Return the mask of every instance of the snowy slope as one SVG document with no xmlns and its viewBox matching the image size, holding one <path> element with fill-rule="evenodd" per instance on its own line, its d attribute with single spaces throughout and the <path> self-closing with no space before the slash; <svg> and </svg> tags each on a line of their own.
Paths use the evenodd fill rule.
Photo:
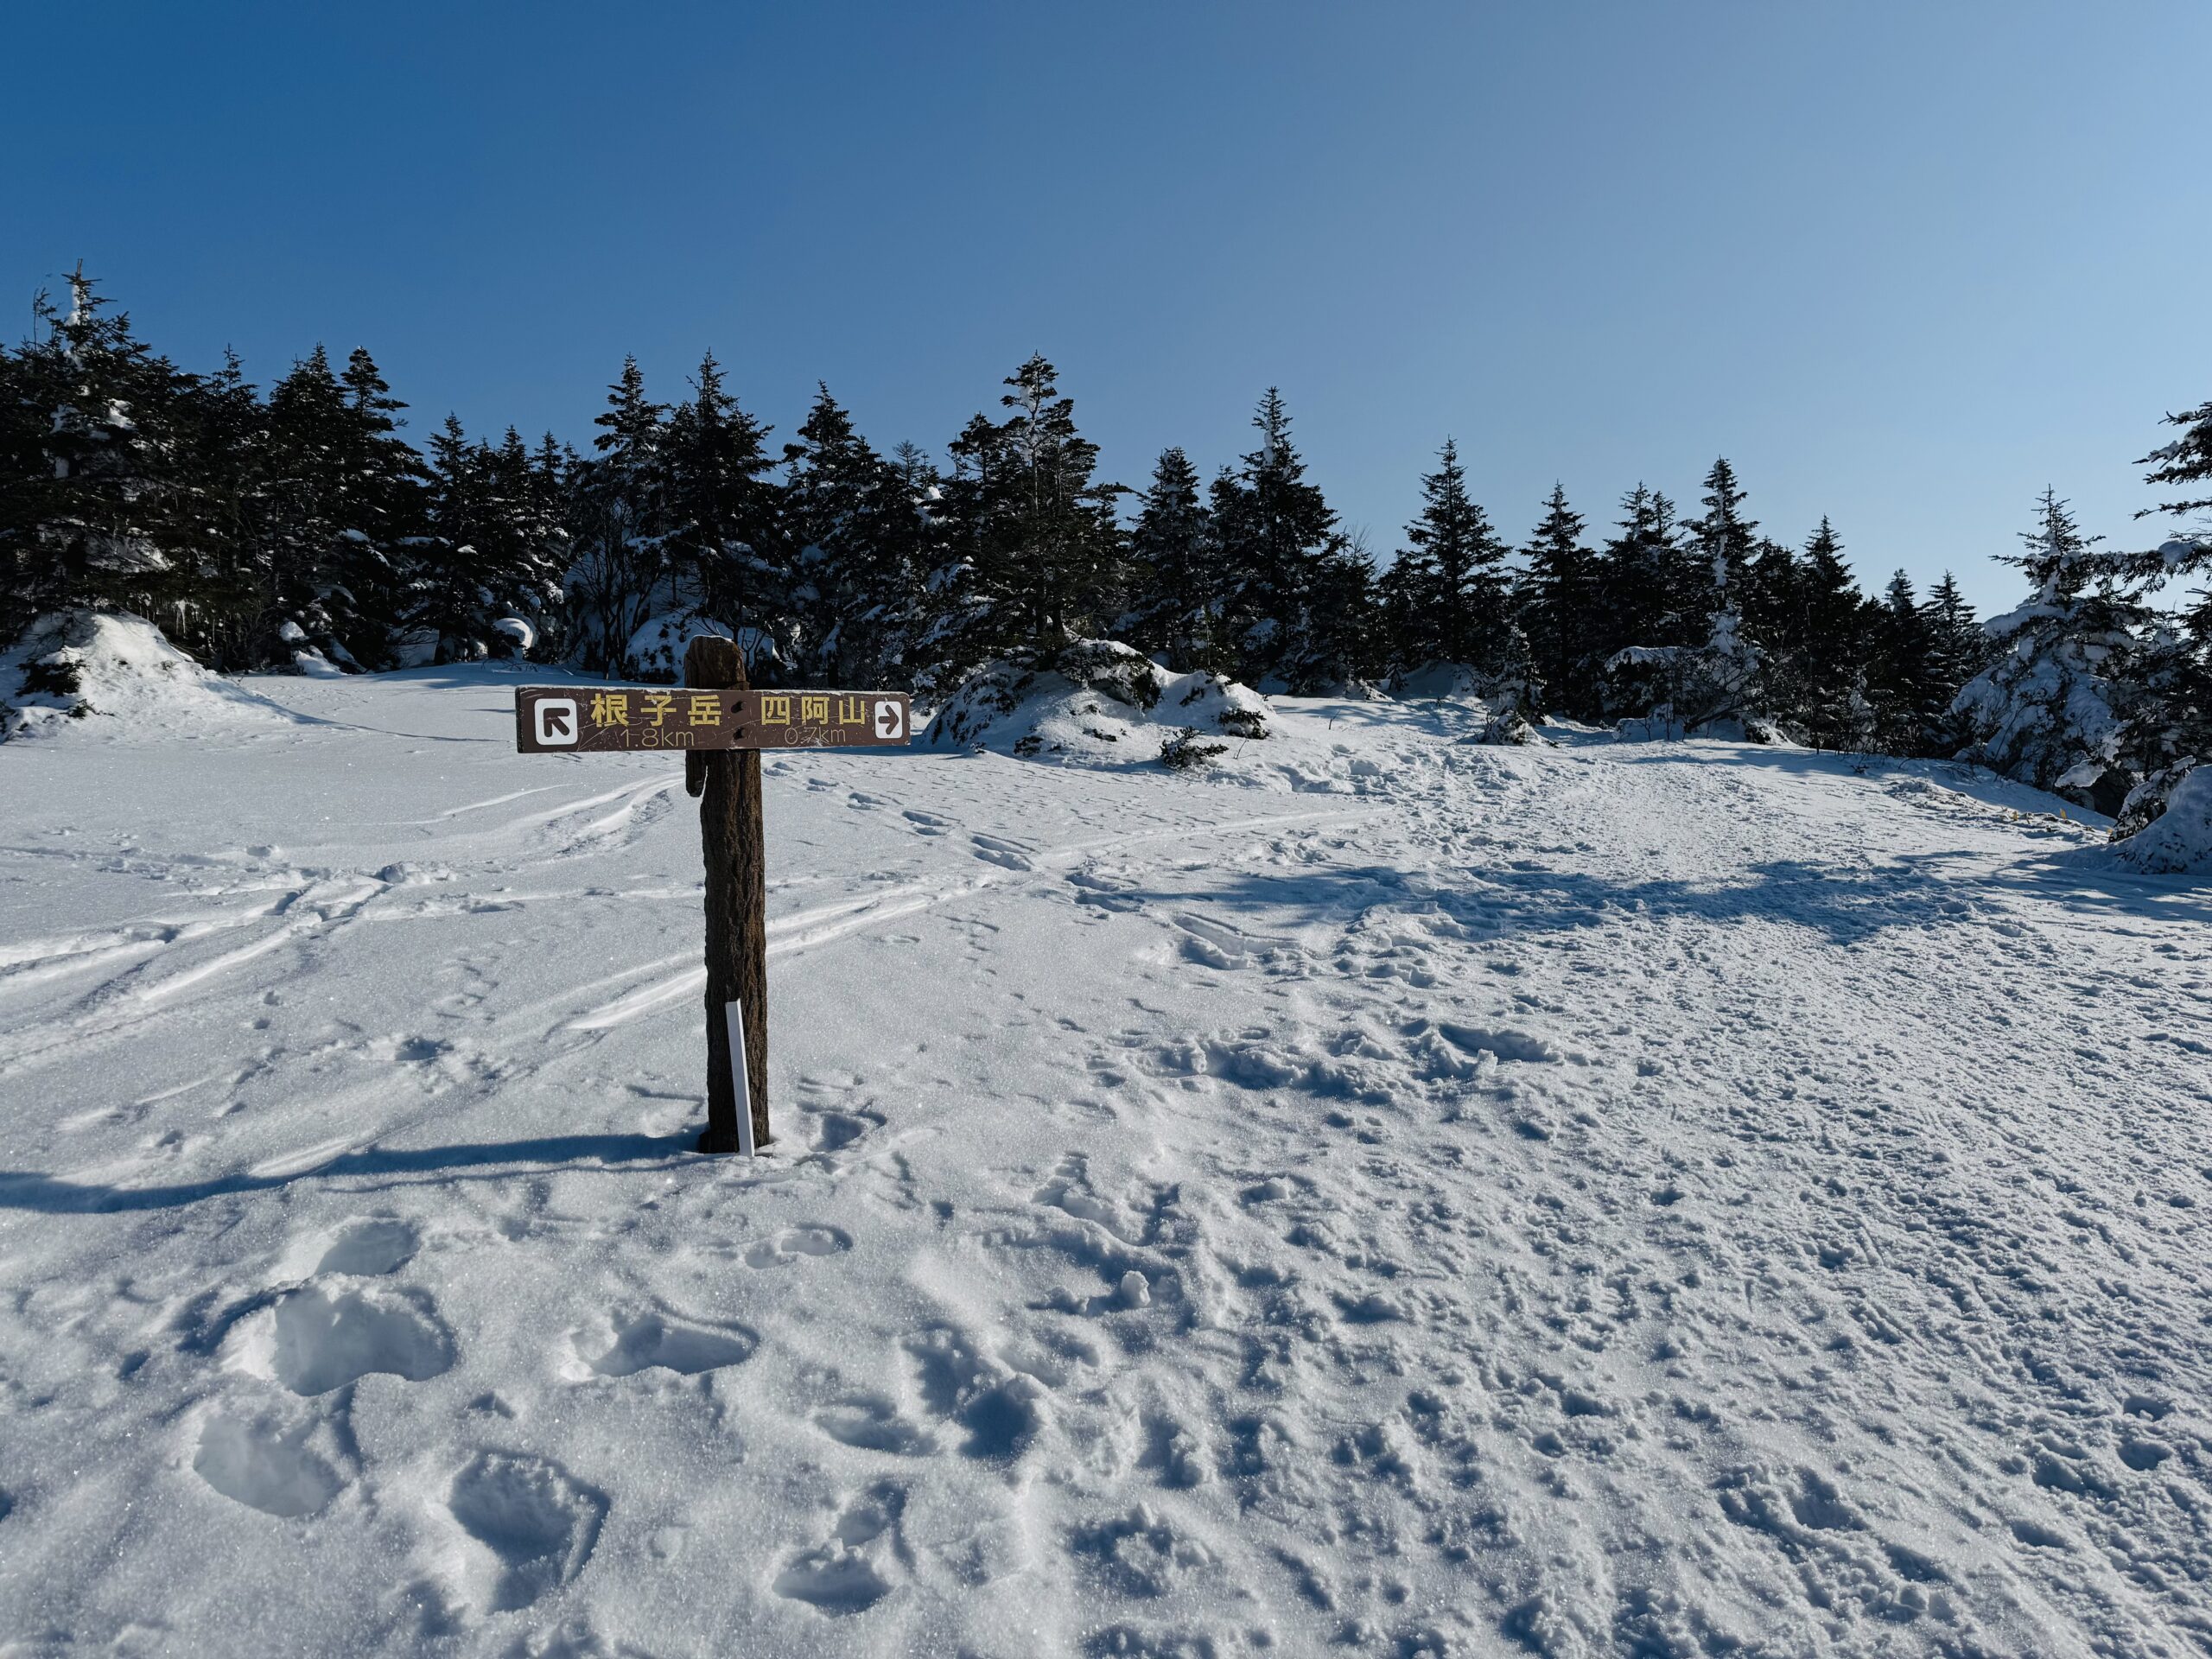
<svg viewBox="0 0 2212 1659">
<path fill-rule="evenodd" d="M 2127 874 L 2049 798 L 1955 772 L 1713 743 L 1471 747 L 1454 709 L 1281 701 L 1264 761 L 1193 778 L 945 753 L 772 758 L 768 794 L 776 1148 L 755 1166 L 690 1156 L 702 1084 L 696 832 L 677 768 L 657 759 L 514 756 L 507 670 L 253 683 L 295 719 L 249 715 L 186 746 L 113 731 L 0 747 L 0 1653 L 776 1655 L 2190 1654 L 2212 1640 L 2206 1206 L 2212 1199 L 2212 983 L 2203 889 Z"/>
</svg>

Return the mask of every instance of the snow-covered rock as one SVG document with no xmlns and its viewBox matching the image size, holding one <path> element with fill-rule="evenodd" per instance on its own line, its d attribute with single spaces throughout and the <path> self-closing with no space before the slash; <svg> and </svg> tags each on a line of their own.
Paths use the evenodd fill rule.
<svg viewBox="0 0 2212 1659">
<path fill-rule="evenodd" d="M 1129 646 L 1111 641 L 1076 641 L 1049 658 L 1023 654 L 991 662 L 969 677 L 940 709 L 925 735 L 932 745 L 984 749 L 1090 766 L 1122 766 L 1154 761 L 1186 731 L 1245 739 L 1266 738 L 1273 712 L 1266 700 L 1245 686 L 1204 671 L 1175 676 Z"/>
<path fill-rule="evenodd" d="M 2115 855 L 2126 866 L 2146 874 L 2212 874 L 2212 766 L 2199 766 L 2174 779 L 2161 773 L 2132 792 L 2121 819 L 2121 828 L 2150 804 L 2137 800 L 2149 788 L 2163 793 L 2164 809 L 2141 828 L 2116 842 Z"/>
<path fill-rule="evenodd" d="M 205 669 L 169 643 L 156 625 L 134 614 L 75 611 L 38 618 L 12 649 L 0 655 L 0 740 L 56 734 L 75 722 L 106 717 L 136 728 L 179 734 L 242 721 L 257 724 L 285 719 L 281 710 Z"/>
</svg>

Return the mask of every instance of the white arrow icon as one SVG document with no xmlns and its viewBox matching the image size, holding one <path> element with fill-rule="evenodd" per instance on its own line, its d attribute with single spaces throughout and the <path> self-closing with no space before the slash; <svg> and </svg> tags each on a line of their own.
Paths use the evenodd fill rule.
<svg viewBox="0 0 2212 1659">
<path fill-rule="evenodd" d="M 896 700 L 884 699 L 876 702 L 874 709 L 874 733 L 879 739 L 895 740 L 904 735 L 904 707 Z"/>
<path fill-rule="evenodd" d="M 577 741 L 578 705 L 574 699 L 541 699 L 535 705 L 536 740 L 542 745 L 551 747 L 573 746 Z"/>
</svg>

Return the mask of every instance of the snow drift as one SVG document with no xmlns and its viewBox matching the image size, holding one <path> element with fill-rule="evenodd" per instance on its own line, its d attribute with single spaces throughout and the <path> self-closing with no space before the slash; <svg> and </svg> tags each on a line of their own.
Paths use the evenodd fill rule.
<svg viewBox="0 0 2212 1659">
<path fill-rule="evenodd" d="M 75 721 L 101 716 L 156 728 L 165 734 L 190 735 L 210 726 L 284 721 L 289 715 L 204 668 L 171 645 L 154 624 L 134 614 L 75 611 L 38 618 L 10 652 L 0 654 L 0 739 L 54 734 Z"/>
<path fill-rule="evenodd" d="M 1175 676 L 1129 646 L 1111 641 L 1078 640 L 1054 654 L 1022 654 L 991 662 L 966 680 L 939 712 L 925 736 L 933 745 L 988 749 L 1022 756 L 1051 756 L 1072 764 L 1119 767 L 1159 760 L 1166 753 L 1188 758 L 1214 735 L 1249 740 L 1266 738 L 1274 712 L 1266 700 L 1246 686 L 1202 671 Z"/>
</svg>

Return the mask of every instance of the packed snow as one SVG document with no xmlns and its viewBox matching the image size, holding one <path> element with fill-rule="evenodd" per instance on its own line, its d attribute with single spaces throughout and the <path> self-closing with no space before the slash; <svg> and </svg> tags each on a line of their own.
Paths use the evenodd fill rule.
<svg viewBox="0 0 2212 1659">
<path fill-rule="evenodd" d="M 1266 732 L 1205 766 L 1053 763 L 963 743 L 767 760 L 774 1144 L 756 1161 L 702 1159 L 700 849 L 679 769 L 661 758 L 516 756 L 510 693 L 547 670 L 493 664 L 373 677 L 181 683 L 181 720 L 56 716 L 0 753 L 0 1653 L 574 1655 L 2182 1655 L 2212 1642 L 2208 1315 L 2212 1005 L 2204 887 L 2127 868 L 2076 807 L 1960 767 L 1565 731 L 1526 748 L 1469 744 L 1484 712 L 1448 702 L 1275 700 Z"/>
</svg>

